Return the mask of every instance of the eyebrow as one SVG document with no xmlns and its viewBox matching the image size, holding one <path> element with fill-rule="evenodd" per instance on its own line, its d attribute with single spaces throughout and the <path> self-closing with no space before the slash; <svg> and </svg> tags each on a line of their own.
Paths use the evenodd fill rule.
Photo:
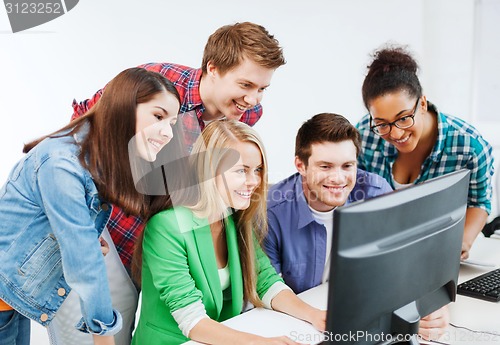
<svg viewBox="0 0 500 345">
<path fill-rule="evenodd" d="M 335 163 L 326 161 L 317 161 L 319 162 L 315 162 L 319 165 L 325 165 L 323 164 L 330 165 L 335 165 Z M 350 164 L 355 163 L 358 161 L 354 160 L 351 160 L 353 161 L 347 161 L 342 163 L 342 165 L 345 164 L 352 163 Z"/>
<path fill-rule="evenodd" d="M 168 112 L 162 107 L 158 106 L 154 106 L 154 107 L 159 109 L 163 111 L 167 116 L 168 114 Z"/>
<path fill-rule="evenodd" d="M 252 85 L 253 86 L 258 86 L 255 83 L 249 80 L 245 79 L 240 79 L 239 82 L 247 83 Z M 269 84 L 266 85 L 260 88 L 267 88 L 271 85 Z"/>
<path fill-rule="evenodd" d="M 239 164 L 241 165 L 235 165 L 234 168 L 235 168 L 243 167 L 248 169 L 251 167 L 243 164 Z M 263 167 L 263 164 L 261 164 L 257 166 L 255 167 L 257 168 Z"/>
<path fill-rule="evenodd" d="M 410 109 L 406 109 L 402 110 L 395 115 L 393 116 L 396 117 L 401 116 L 404 112 L 411 111 L 412 109 L 412 108 Z M 379 118 L 372 118 L 375 120 L 382 120 L 386 121 L 385 119 Z"/>
<path fill-rule="evenodd" d="M 163 111 L 166 117 L 173 116 L 177 116 L 177 114 L 172 115 L 171 116 L 167 110 L 160 106 L 154 106 L 154 107 L 159 109 Z"/>
</svg>

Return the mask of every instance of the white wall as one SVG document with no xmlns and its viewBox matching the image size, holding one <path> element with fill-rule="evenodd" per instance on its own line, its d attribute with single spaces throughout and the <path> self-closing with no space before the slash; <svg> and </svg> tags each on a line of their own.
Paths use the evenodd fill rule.
<svg viewBox="0 0 500 345">
<path fill-rule="evenodd" d="M 475 3 L 482 0 L 342 0 L 277 1 L 261 0 L 248 1 L 234 0 L 213 1 L 116 0 L 82 0 L 73 10 L 49 23 L 12 35 L 5 11 L 0 8 L 0 114 L 2 133 L 0 140 L 2 163 L 0 167 L 0 182 L 4 181 L 11 167 L 21 156 L 20 151 L 24 142 L 58 128 L 67 123 L 72 112 L 71 101 L 87 98 L 123 69 L 147 62 L 175 62 L 199 67 L 206 38 L 219 26 L 240 21 L 252 21 L 264 25 L 282 44 L 288 63 L 277 71 L 263 101 L 265 114 L 255 127 L 264 138 L 270 162 L 270 180 L 274 182 L 294 172 L 293 151 L 295 133 L 302 122 L 318 112 L 336 112 L 344 115 L 354 122 L 365 113 L 361 99 L 360 90 L 370 52 L 388 40 L 410 45 L 422 67 L 421 80 L 428 97 L 443 110 L 468 120 L 473 119 L 475 44 Z M 500 67 L 490 73 L 500 81 Z"/>
</svg>

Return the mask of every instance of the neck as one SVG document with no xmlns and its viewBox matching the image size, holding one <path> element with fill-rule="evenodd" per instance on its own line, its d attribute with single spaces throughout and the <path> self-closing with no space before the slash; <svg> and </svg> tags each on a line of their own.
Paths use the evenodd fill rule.
<svg viewBox="0 0 500 345">
<path fill-rule="evenodd" d="M 438 133 L 437 116 L 431 111 L 427 110 L 424 117 L 424 130 L 420 139 L 419 144 L 415 150 L 415 154 L 425 157 L 429 156 L 437 140 Z"/>
</svg>

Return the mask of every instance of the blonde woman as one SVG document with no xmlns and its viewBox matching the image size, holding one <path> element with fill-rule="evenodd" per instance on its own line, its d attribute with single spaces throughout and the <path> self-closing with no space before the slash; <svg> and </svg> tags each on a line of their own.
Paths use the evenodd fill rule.
<svg viewBox="0 0 500 345">
<path fill-rule="evenodd" d="M 218 323 L 240 314 L 245 302 L 283 312 L 307 321 L 320 330 L 324 330 L 326 313 L 310 306 L 300 300 L 283 282 L 259 246 L 267 228 L 266 219 L 267 165 L 264 149 L 256 132 L 247 125 L 236 121 L 215 121 L 209 124 L 195 143 L 192 154 L 192 166 L 198 180 L 196 202 L 187 203 L 183 206 L 174 206 L 153 216 L 148 222 L 144 233 L 142 259 L 142 302 L 140 318 L 132 344 L 179 344 L 191 339 L 209 344 L 297 344 L 287 337 L 267 338 L 237 331 Z"/>
</svg>

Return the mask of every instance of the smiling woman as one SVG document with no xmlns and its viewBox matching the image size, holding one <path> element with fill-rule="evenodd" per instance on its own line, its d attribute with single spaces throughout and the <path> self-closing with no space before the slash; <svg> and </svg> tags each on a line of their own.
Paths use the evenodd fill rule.
<svg viewBox="0 0 500 345">
<path fill-rule="evenodd" d="M 158 153 L 173 137 L 173 131 L 172 126 L 176 125 L 179 106 L 179 100 L 172 94 L 166 93 L 159 93 L 147 102 L 138 104 L 137 109 L 137 118 L 135 142 L 137 146 L 138 155 L 143 159 L 150 162 L 154 161 Z"/>
<path fill-rule="evenodd" d="M 267 230 L 266 219 L 267 165 L 264 149 L 257 133 L 246 124 L 230 120 L 219 120 L 209 124 L 194 145 L 191 158 L 192 168 L 197 178 L 197 197 L 193 200 L 158 213 L 150 219 L 144 232 L 142 259 L 142 302 L 139 322 L 133 338 L 133 344 L 180 344 L 189 338 L 209 344 L 222 343 L 247 343 L 258 340 L 263 344 L 297 344 L 284 337 L 268 339 L 234 330 L 218 323 L 241 313 L 246 300 L 256 306 L 263 306 L 284 312 L 312 323 L 316 328 L 324 330 L 325 313 L 302 302 L 283 282 L 260 247 L 260 243 Z"/>
<path fill-rule="evenodd" d="M 131 166 L 149 157 L 140 155 L 136 156 L 128 150 L 128 142 L 151 123 L 156 130 L 151 131 L 160 137 L 163 130 L 155 127 L 159 121 L 151 110 L 160 107 L 175 117 L 179 108 L 178 94 L 172 83 L 159 74 L 138 67 L 122 71 L 111 81 L 99 102 L 83 116 L 57 131 L 26 144 L 24 148 L 25 156 L 16 164 L 0 192 L 0 232 L 2 236 L 0 243 L 0 274 L 3 279 L 0 291 L 0 338 L 3 344 L 29 345 L 30 332 L 29 318 L 49 328 L 54 343 L 81 343 L 78 336 L 95 344 L 115 344 L 114 336 L 129 340 L 134 311 L 129 315 L 131 308 L 113 305 L 111 295 L 113 290 L 113 303 L 128 286 L 113 287 L 118 281 L 108 280 L 107 271 L 100 238 L 112 212 L 111 204 L 117 205 L 130 214 L 142 216 L 149 212 L 149 197 L 140 193 L 135 187 Z M 76 294 L 77 307 L 66 313 L 67 301 Z M 143 122 L 145 116 L 153 120 Z M 134 305 L 136 298 L 127 302 Z M 116 262 L 121 265 L 116 255 Z"/>
<path fill-rule="evenodd" d="M 435 105 L 427 100 L 417 75 L 418 65 L 404 46 L 387 46 L 375 52 L 362 88 L 363 101 L 369 113 L 363 117 L 357 126 L 362 136 L 363 149 L 359 159 L 359 167 L 383 176 L 394 188 L 398 189 L 458 170 L 466 168 L 471 171 L 468 196 L 468 205 L 462 250 L 462 259 L 466 259 L 476 237 L 482 229 L 491 210 L 493 164 L 492 147 L 475 128 L 461 119 L 440 112 Z"/>
</svg>

